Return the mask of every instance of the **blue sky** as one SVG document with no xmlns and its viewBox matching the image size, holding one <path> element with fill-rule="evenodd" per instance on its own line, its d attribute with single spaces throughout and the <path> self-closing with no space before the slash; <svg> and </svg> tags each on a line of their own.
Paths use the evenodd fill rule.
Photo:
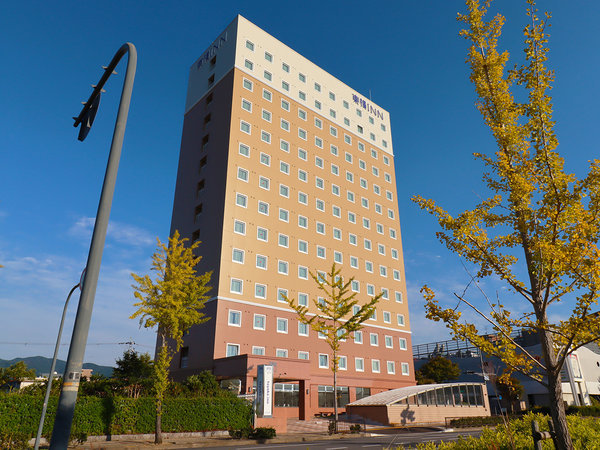
<svg viewBox="0 0 600 450">
<path fill-rule="evenodd" d="M 459 260 L 435 239 L 435 220 L 418 210 L 409 198 L 417 193 L 434 199 L 454 213 L 475 204 L 486 193 L 480 178 L 482 166 L 471 157 L 473 152 L 494 152 L 495 146 L 476 109 L 465 60 L 467 42 L 457 35 L 461 25 L 454 19 L 464 4 L 454 0 L 357 2 L 359 1 L 307 1 L 299 2 L 242 1 L 202 2 L 117 1 L 93 2 L 4 2 L 0 8 L 0 55 L 3 65 L 0 75 L 0 265 L 0 358 L 40 355 L 50 356 L 65 296 L 78 279 L 86 258 L 125 68 L 123 62 L 108 83 L 94 127 L 84 143 L 79 142 L 71 117 L 77 114 L 102 72 L 99 66 L 107 64 L 123 42 L 132 41 L 138 49 L 138 68 L 85 360 L 108 365 L 127 348 L 121 342 L 134 340 L 139 351 L 151 351 L 155 335 L 127 318 L 133 311 L 130 272 L 147 273 L 156 238 L 166 239 L 169 230 L 188 71 L 192 63 L 238 12 L 389 111 L 391 115 L 400 214 L 414 344 L 446 338 L 444 326 L 426 321 L 419 289 L 425 282 L 437 290 L 441 300 L 451 302 L 453 292 L 461 292 L 469 279 Z M 560 152 L 566 157 L 566 170 L 584 176 L 588 160 L 598 156 L 597 117 L 600 36 L 596 33 L 600 7 L 597 2 L 563 2 L 548 0 L 542 5 L 553 13 L 550 62 L 558 77 L 553 92 Z M 501 44 L 517 63 L 522 57 L 522 29 L 526 21 L 523 2 L 504 0 L 495 4 L 508 18 Z M 501 285 L 489 279 L 482 285 L 490 296 L 511 297 Z M 69 343 L 77 298 L 70 308 L 63 341 Z M 67 348 L 64 344 L 59 357 L 66 358 Z"/>
</svg>

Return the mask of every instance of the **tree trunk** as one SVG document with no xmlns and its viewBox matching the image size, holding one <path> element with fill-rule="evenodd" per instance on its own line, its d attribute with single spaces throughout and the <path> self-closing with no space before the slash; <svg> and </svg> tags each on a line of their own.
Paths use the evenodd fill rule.
<svg viewBox="0 0 600 450">
<path fill-rule="evenodd" d="M 162 400 L 157 398 L 156 411 L 155 436 L 155 444 L 163 444 L 162 431 Z"/>
<path fill-rule="evenodd" d="M 337 385 L 337 360 L 336 358 L 337 354 L 335 350 L 333 353 L 333 364 L 334 362 L 333 371 L 333 379 L 334 401 L 334 433 L 338 433 L 338 408 Z"/>
<path fill-rule="evenodd" d="M 548 389 L 550 404 L 550 409 L 552 420 L 556 435 L 557 450 L 573 450 L 573 446 L 569 430 L 567 424 L 566 415 L 561 382 L 560 367 L 556 367 L 557 364 L 554 349 L 552 336 L 548 331 L 540 330 L 539 334 L 541 342 L 542 352 L 546 363 L 547 371 Z M 548 323 L 544 314 L 542 318 L 544 323 Z"/>
<path fill-rule="evenodd" d="M 569 430 L 568 430 L 565 407 L 563 396 L 560 373 L 559 371 L 556 375 L 554 374 L 548 376 L 548 388 L 550 400 L 550 407 L 551 415 L 556 435 L 557 449 L 560 450 L 570 450 L 574 448 L 572 442 Z"/>
</svg>

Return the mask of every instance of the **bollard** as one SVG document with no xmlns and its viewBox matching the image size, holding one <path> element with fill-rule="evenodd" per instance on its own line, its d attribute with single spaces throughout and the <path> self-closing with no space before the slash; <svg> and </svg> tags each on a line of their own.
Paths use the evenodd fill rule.
<svg viewBox="0 0 600 450">
<path fill-rule="evenodd" d="M 542 445 L 541 441 L 548 439 L 553 439 L 553 433 L 546 431 L 540 431 L 538 423 L 534 420 L 531 424 L 532 430 L 532 435 L 534 443 L 534 450 L 542 450 Z"/>
</svg>

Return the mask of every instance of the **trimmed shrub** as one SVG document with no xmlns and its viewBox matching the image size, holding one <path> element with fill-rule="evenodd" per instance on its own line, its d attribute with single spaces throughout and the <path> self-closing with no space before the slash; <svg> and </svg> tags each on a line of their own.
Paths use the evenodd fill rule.
<svg viewBox="0 0 600 450">
<path fill-rule="evenodd" d="M 154 399 L 150 398 L 94 397 L 79 397 L 75 409 L 71 434 L 76 437 L 97 435 L 153 433 L 156 415 Z M 225 430 L 231 427 L 241 428 L 250 426 L 252 414 L 251 404 L 244 400 L 233 397 L 220 397 L 216 398 L 168 398 L 164 400 L 162 427 L 163 432 L 185 432 Z M 38 396 L 16 395 L 0 395 L 0 433 L 20 433 L 29 437 L 35 437 L 42 407 L 42 398 Z M 53 426 L 58 397 L 51 397 L 48 406 L 43 435 L 49 437 Z"/>
</svg>

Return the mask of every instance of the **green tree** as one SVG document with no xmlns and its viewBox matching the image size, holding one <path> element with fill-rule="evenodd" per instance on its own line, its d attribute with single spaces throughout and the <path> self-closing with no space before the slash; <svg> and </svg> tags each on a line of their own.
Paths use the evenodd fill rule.
<svg viewBox="0 0 600 450">
<path fill-rule="evenodd" d="M 157 353 L 154 363 L 154 374 L 153 378 L 157 412 L 155 438 L 155 443 L 162 443 L 162 406 L 165 392 L 169 383 L 168 372 L 174 352 L 169 346 L 167 340 L 172 340 L 175 348 L 175 352 L 179 350 L 183 342 L 183 333 L 194 325 L 203 323 L 210 319 L 201 312 L 208 298 L 207 294 L 211 288 L 208 284 L 213 272 L 207 272 L 201 275 L 196 274 L 196 267 L 202 257 L 193 255 L 200 242 L 196 241 L 190 246 L 186 246 L 187 239 L 181 239 L 177 229 L 169 241 L 168 246 L 157 239 L 158 245 L 153 257 L 151 270 L 156 274 L 155 279 L 151 279 L 148 275 L 142 276 L 131 274 L 137 284 L 133 284 L 135 298 L 139 300 L 134 306 L 138 308 L 130 318 L 139 318 L 140 325 L 146 328 L 157 328 Z"/>
<path fill-rule="evenodd" d="M 28 379 L 35 378 L 36 374 L 35 369 L 29 369 L 24 361 L 19 361 L 12 365 L 7 368 L 0 368 L 0 386 L 5 384 L 15 382 L 19 382 Z"/>
<path fill-rule="evenodd" d="M 212 372 L 207 370 L 194 375 L 189 376 L 184 383 L 187 389 L 194 395 L 205 397 L 213 397 L 229 395 L 229 392 L 221 388 L 216 378 Z"/>
<path fill-rule="evenodd" d="M 153 362 L 149 353 L 140 354 L 132 349 L 125 350 L 122 357 L 116 360 L 116 367 L 113 371 L 113 378 L 121 382 L 128 396 L 132 398 L 137 398 L 149 385 L 153 371 Z"/>
<path fill-rule="evenodd" d="M 573 448 L 566 420 L 561 384 L 560 372 L 568 354 L 587 343 L 598 340 L 600 335 L 600 316 L 591 314 L 600 296 L 600 254 L 597 244 L 600 234 L 600 160 L 591 161 L 589 174 L 581 180 L 564 171 L 564 161 L 557 151 L 558 142 L 554 129 L 553 111 L 549 92 L 555 74 L 546 67 L 549 13 L 539 17 L 533 0 L 528 1 L 527 15 L 529 24 L 524 28 L 525 62 L 507 71 L 508 52 L 499 53 L 497 47 L 505 18 L 499 14 L 487 22 L 487 9 L 476 0 L 466 0 L 468 12 L 457 17 L 466 25 L 461 33 L 471 44 L 467 59 L 478 100 L 477 106 L 496 141 L 497 150 L 494 155 L 476 153 L 486 166 L 483 178 L 491 194 L 474 208 L 453 216 L 432 201 L 418 196 L 414 198 L 421 208 L 436 216 L 442 230 L 436 235 L 447 247 L 479 268 L 471 281 L 477 286 L 479 279 L 492 276 L 503 280 L 528 307 L 525 313 L 514 314 L 499 301 L 488 300 L 489 306 L 484 311 L 463 293 L 455 295 L 490 323 L 498 335 L 498 341 L 493 343 L 482 336 L 473 324 L 462 322 L 460 310 L 442 308 L 431 289 L 424 285 L 427 315 L 430 319 L 444 321 L 456 337 L 469 340 L 487 354 L 497 356 L 512 370 L 516 370 L 540 382 L 548 388 L 551 412 L 559 449 Z M 538 333 L 541 345 L 542 359 L 535 358 L 511 338 L 511 331 L 521 328 Z M 563 319 L 553 323 L 549 319 L 549 312 L 559 304 L 571 310 L 556 313 Z"/>
<path fill-rule="evenodd" d="M 440 383 L 455 380 L 459 377 L 461 372 L 458 364 L 454 363 L 450 360 L 442 356 L 435 356 L 417 370 L 415 375 L 418 385 L 427 384 Z"/>
<path fill-rule="evenodd" d="M 355 298 L 357 294 L 350 291 L 354 277 L 345 282 L 334 262 L 329 273 L 320 275 L 309 273 L 317 285 L 318 289 L 324 293 L 322 301 L 314 301 L 316 313 L 311 313 L 308 307 L 296 303 L 294 299 L 284 298 L 289 306 L 297 313 L 300 322 L 308 325 L 315 331 L 325 336 L 325 340 L 332 352 L 332 357 L 329 364 L 333 373 L 334 407 L 334 414 L 335 432 L 337 432 L 338 413 L 337 374 L 339 366 L 339 359 L 338 354 L 340 346 L 352 333 L 363 328 L 362 324 L 372 316 L 378 302 L 382 295 L 381 293 L 371 298 L 369 302 L 361 306 Z"/>
<path fill-rule="evenodd" d="M 509 373 L 505 372 L 495 380 L 495 386 L 497 391 L 506 402 L 510 413 L 514 412 L 514 404 L 522 398 L 524 394 L 524 389 L 520 381 Z"/>
</svg>

